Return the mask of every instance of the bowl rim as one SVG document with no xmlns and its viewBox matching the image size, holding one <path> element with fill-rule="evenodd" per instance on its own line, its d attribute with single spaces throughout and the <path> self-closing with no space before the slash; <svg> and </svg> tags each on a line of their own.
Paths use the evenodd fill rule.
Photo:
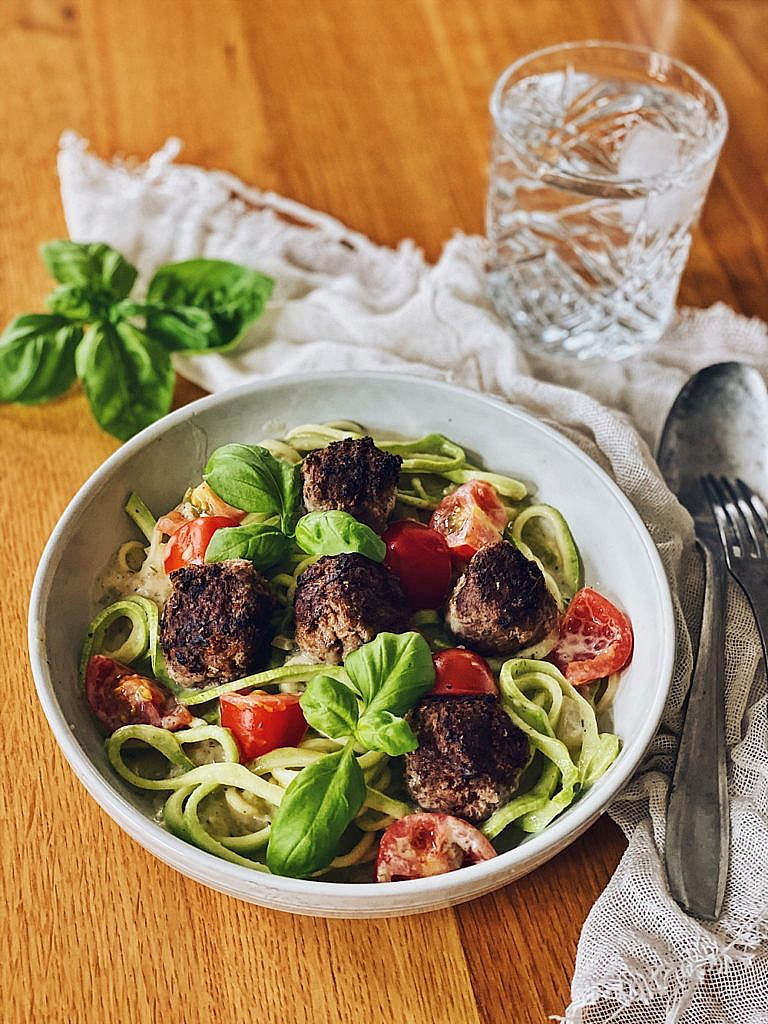
<svg viewBox="0 0 768 1024">
<path fill-rule="evenodd" d="M 637 770 L 658 728 L 671 684 L 676 638 L 672 601 L 666 574 L 655 546 L 638 512 L 611 477 L 591 458 L 556 429 L 516 405 L 453 383 L 389 371 L 345 371 L 295 374 L 248 381 L 189 403 L 141 431 L 111 454 L 80 487 L 60 517 L 42 553 L 30 595 L 28 629 L 30 660 L 38 697 L 56 741 L 73 770 L 91 796 L 118 825 L 148 851 L 181 872 L 209 886 L 249 899 L 249 893 L 289 897 L 346 896 L 352 901 L 376 897 L 379 903 L 386 892 L 378 882 L 341 882 L 280 876 L 231 863 L 181 840 L 141 813 L 99 773 L 81 746 L 57 701 L 40 625 L 53 578 L 70 530 L 83 506 L 87 505 L 108 481 L 113 471 L 176 425 L 195 418 L 198 413 L 226 405 L 234 399 L 278 388 L 339 381 L 360 385 L 383 381 L 441 391 L 448 397 L 456 394 L 501 411 L 513 419 L 523 420 L 592 472 L 610 489 L 636 532 L 652 569 L 664 630 L 657 643 L 663 681 L 640 729 L 632 739 L 638 754 L 633 762 L 607 773 L 563 816 L 518 847 L 495 858 L 446 874 L 398 882 L 397 891 L 413 900 L 446 897 L 446 889 L 487 891 L 482 885 L 530 861 L 541 863 L 540 856 L 551 848 L 553 856 L 585 830 L 610 803 Z"/>
</svg>

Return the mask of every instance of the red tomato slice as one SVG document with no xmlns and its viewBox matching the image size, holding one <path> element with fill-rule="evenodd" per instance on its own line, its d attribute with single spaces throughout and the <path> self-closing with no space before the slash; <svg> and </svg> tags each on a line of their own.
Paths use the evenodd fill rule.
<svg viewBox="0 0 768 1024">
<path fill-rule="evenodd" d="M 384 833 L 380 842 L 376 866 L 376 878 L 378 883 L 433 876 L 496 857 L 496 851 L 483 834 L 467 822 L 447 814 L 422 812 L 407 816 L 394 822 Z"/>
<path fill-rule="evenodd" d="M 453 555 L 467 561 L 479 549 L 499 541 L 507 521 L 507 514 L 495 489 L 488 482 L 473 480 L 459 487 L 443 499 L 432 515 L 430 526 L 444 536 Z"/>
<path fill-rule="evenodd" d="M 551 655 L 552 660 L 572 684 L 579 685 L 604 677 L 623 668 L 630 660 L 633 650 L 633 632 L 629 618 L 599 593 L 589 588 L 584 588 L 575 594 L 560 625 L 559 640 Z"/>
<path fill-rule="evenodd" d="M 300 695 L 284 693 L 271 694 L 257 690 L 247 695 L 235 694 L 225 695 L 220 698 L 221 725 L 231 730 L 239 748 L 242 762 L 251 761 L 263 754 L 280 747 L 298 745 L 308 728 L 299 703 Z"/>
<path fill-rule="evenodd" d="M 398 577 L 402 589 L 409 603 L 414 610 L 438 608 L 444 602 L 450 587 L 452 575 L 452 564 L 450 550 L 442 534 L 421 523 L 408 520 L 392 523 L 381 536 L 387 547 L 384 563 Z"/>
<path fill-rule="evenodd" d="M 462 648 L 442 650 L 432 656 L 436 672 L 436 682 L 431 693 L 435 695 L 457 695 L 498 694 L 498 688 L 492 672 L 485 659 L 473 652 Z"/>
<path fill-rule="evenodd" d="M 221 516 L 205 516 L 186 521 L 177 528 L 165 545 L 164 558 L 164 571 L 168 573 L 191 564 L 203 564 L 205 560 L 205 553 L 212 536 L 218 529 L 238 526 L 241 522 L 236 518 Z"/>
<path fill-rule="evenodd" d="M 147 724 L 173 731 L 186 726 L 192 721 L 192 716 L 188 709 L 177 702 L 173 696 L 156 682 L 145 676 L 135 673 L 131 668 L 102 655 L 94 655 L 89 660 L 86 672 L 86 693 L 88 701 L 96 716 L 110 733 L 126 724 Z"/>
</svg>

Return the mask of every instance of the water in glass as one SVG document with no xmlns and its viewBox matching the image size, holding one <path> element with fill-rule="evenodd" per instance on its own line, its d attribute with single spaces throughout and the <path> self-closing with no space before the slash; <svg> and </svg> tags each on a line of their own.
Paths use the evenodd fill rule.
<svg viewBox="0 0 768 1024">
<path fill-rule="evenodd" d="M 533 75 L 507 87 L 497 111 L 487 213 L 487 228 L 491 252 L 488 285 L 495 306 L 525 346 L 537 350 L 620 358 L 659 338 L 672 314 L 679 280 L 690 246 L 690 228 L 702 205 L 718 154 L 704 162 L 696 157 L 712 149 L 713 120 L 698 98 L 659 83 L 605 78 L 568 70 Z"/>
</svg>

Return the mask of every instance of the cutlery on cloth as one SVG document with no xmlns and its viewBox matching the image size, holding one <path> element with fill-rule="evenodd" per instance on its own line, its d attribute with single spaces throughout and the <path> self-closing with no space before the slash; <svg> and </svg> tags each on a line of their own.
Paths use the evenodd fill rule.
<svg viewBox="0 0 768 1024">
<path fill-rule="evenodd" d="M 704 919 L 717 920 L 721 910 L 728 868 L 729 820 L 724 727 L 724 654 L 727 565 L 716 522 L 705 493 L 702 477 L 711 475 L 744 478 L 759 487 L 768 476 L 768 394 L 758 371 L 739 362 L 725 362 L 704 368 L 688 380 L 677 397 L 667 417 L 659 445 L 658 464 L 669 486 L 692 515 L 705 570 L 705 587 L 699 644 L 668 802 L 665 859 L 668 882 L 672 896 L 686 912 Z"/>
<path fill-rule="evenodd" d="M 729 570 L 746 595 L 756 620 L 762 644 L 764 658 L 768 663 L 768 512 L 762 499 L 743 480 L 709 475 L 703 478 L 702 483 L 717 526 Z"/>
</svg>

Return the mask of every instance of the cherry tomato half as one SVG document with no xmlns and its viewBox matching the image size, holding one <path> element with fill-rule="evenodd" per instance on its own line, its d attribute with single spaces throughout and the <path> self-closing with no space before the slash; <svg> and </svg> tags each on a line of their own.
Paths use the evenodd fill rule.
<svg viewBox="0 0 768 1024">
<path fill-rule="evenodd" d="M 376 878 L 379 883 L 432 876 L 492 858 L 497 855 L 492 845 L 481 832 L 465 821 L 447 814 L 422 812 L 410 815 L 396 821 L 385 831 L 380 842 L 376 866 Z"/>
<path fill-rule="evenodd" d="M 560 625 L 559 640 L 551 655 L 552 660 L 572 684 L 579 685 L 604 677 L 623 668 L 630 660 L 633 649 L 633 633 L 630 619 L 600 594 L 590 588 L 584 588 L 575 594 Z"/>
<path fill-rule="evenodd" d="M 478 549 L 500 541 L 507 519 L 507 513 L 494 487 L 484 481 L 474 480 L 460 486 L 442 500 L 432 515 L 430 526 L 444 536 L 453 555 L 462 560 L 469 560 Z"/>
<path fill-rule="evenodd" d="M 242 762 L 248 762 L 263 754 L 280 747 L 298 745 L 307 730 L 307 725 L 299 703 L 300 695 L 285 693 L 271 694 L 257 690 L 249 694 L 235 694 L 225 695 L 220 698 L 221 725 L 231 730 L 239 748 Z"/>
<path fill-rule="evenodd" d="M 433 655 L 436 674 L 436 679 L 432 694 L 437 695 L 455 695 L 498 694 L 498 688 L 492 672 L 484 658 L 469 650 L 458 648 L 441 650 Z"/>
<path fill-rule="evenodd" d="M 381 536 L 387 547 L 384 563 L 398 577 L 402 589 L 413 610 L 435 609 L 441 606 L 449 591 L 452 575 L 451 553 L 443 535 L 421 523 L 413 521 L 400 521 L 391 524 Z"/>
<path fill-rule="evenodd" d="M 86 696 L 95 715 L 110 733 L 126 724 L 147 724 L 173 731 L 189 724 L 192 720 L 192 716 L 186 707 L 178 703 L 173 696 L 156 682 L 135 672 L 132 668 L 103 655 L 94 655 L 89 660 L 86 672 Z"/>
<path fill-rule="evenodd" d="M 191 564 L 203 564 L 205 560 L 205 553 L 212 536 L 218 529 L 239 526 L 241 521 L 232 517 L 220 516 L 205 516 L 186 521 L 177 528 L 165 545 L 164 558 L 164 571 L 168 573 Z"/>
</svg>

